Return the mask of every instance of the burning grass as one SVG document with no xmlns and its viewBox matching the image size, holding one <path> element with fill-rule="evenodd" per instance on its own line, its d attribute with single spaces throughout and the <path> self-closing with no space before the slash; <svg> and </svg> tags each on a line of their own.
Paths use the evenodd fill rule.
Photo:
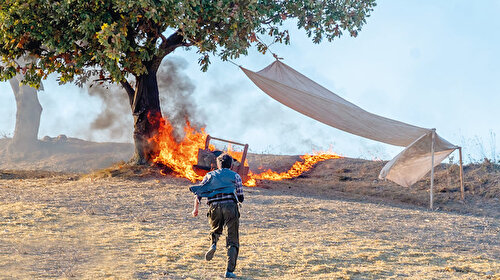
<svg viewBox="0 0 500 280">
<path fill-rule="evenodd" d="M 151 122 L 159 123 L 159 133 L 148 141 L 154 142 L 159 149 L 159 153 L 153 161 L 166 167 L 179 177 L 182 177 L 194 182 L 203 178 L 199 175 L 193 170 L 193 165 L 197 165 L 198 155 L 198 151 L 205 148 L 207 138 L 208 134 L 202 129 L 198 132 L 187 120 L 184 129 L 184 137 L 180 140 L 175 137 L 174 127 L 167 119 L 149 116 Z M 303 173 L 312 169 L 315 164 L 330 159 L 340 158 L 339 155 L 331 153 L 314 153 L 316 154 L 300 156 L 301 161 L 297 161 L 288 171 L 279 173 L 269 169 L 263 172 L 257 173 L 249 172 L 248 179 L 244 184 L 247 186 L 256 186 L 256 180 L 269 180 L 276 181 L 298 177 Z M 231 145 L 226 152 L 241 162 L 243 154 L 232 150 Z M 248 166 L 247 160 L 241 164 Z M 213 145 L 209 149 L 214 150 Z"/>
<path fill-rule="evenodd" d="M 288 171 L 279 173 L 268 169 L 263 172 L 255 174 L 252 172 L 249 173 L 250 180 L 244 184 L 247 186 L 256 186 L 256 180 L 263 180 L 278 181 L 286 179 L 290 179 L 295 178 L 301 176 L 305 172 L 310 171 L 316 164 L 329 159 L 336 159 L 341 158 L 340 156 L 335 154 L 329 153 L 316 153 L 318 154 L 300 156 L 301 161 L 296 161 Z"/>
</svg>

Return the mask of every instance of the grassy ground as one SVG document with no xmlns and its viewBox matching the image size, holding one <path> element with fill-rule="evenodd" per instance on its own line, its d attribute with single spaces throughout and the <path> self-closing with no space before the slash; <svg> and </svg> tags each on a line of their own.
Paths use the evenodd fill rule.
<svg viewBox="0 0 500 280">
<path fill-rule="evenodd" d="M 303 174 L 298 178 L 277 183 L 269 182 L 262 182 L 261 186 L 284 191 L 295 194 L 319 196 L 332 199 L 340 197 L 355 198 L 360 200 L 401 205 L 408 205 L 424 207 L 429 207 L 429 193 L 430 179 L 428 175 L 411 187 L 405 188 L 389 181 L 379 180 L 377 175 L 387 162 L 345 158 L 319 162 L 312 170 Z M 434 207 L 440 210 L 500 218 L 500 165 L 486 160 L 482 163 L 464 165 L 464 178 L 465 200 L 460 201 L 460 190 L 459 165 L 442 164 L 436 167 L 434 186 Z M 299 157 L 266 155 L 262 156 L 251 155 L 252 162 L 250 167 L 254 169 L 258 166 L 284 171 L 296 161 Z"/>
<path fill-rule="evenodd" d="M 211 263 L 204 261 L 204 253 L 209 244 L 207 235 L 209 228 L 204 214 L 197 218 L 191 218 L 192 196 L 186 191 L 190 183 L 181 179 L 166 177 L 127 178 L 121 177 L 96 179 L 91 176 L 83 177 L 50 173 L 33 176 L 5 172 L 0 181 L 0 279 L 217 279 L 222 276 L 225 268 L 225 250 L 221 245 Z M 312 191 L 311 186 L 326 178 L 313 179 L 314 171 L 306 177 L 284 182 L 261 183 L 261 188 L 246 189 L 246 198 L 241 210 L 241 245 L 239 262 L 236 272 L 243 279 L 500 279 L 500 219 L 495 216 L 485 216 L 426 210 L 422 207 L 387 203 L 368 203 L 354 198 L 337 198 L 331 187 L 318 186 L 318 191 Z M 293 191 L 301 187 L 310 189 L 306 192 Z M 202 214 L 208 208 L 203 205 Z"/>
</svg>

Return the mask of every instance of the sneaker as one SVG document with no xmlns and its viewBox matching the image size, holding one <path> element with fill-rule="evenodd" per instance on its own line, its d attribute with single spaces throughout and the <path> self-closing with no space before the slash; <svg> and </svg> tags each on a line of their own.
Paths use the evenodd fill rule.
<svg viewBox="0 0 500 280">
<path fill-rule="evenodd" d="M 210 249 L 206 252 L 205 257 L 206 261 L 209 261 L 213 259 L 214 254 L 216 250 L 216 245 L 215 243 L 211 245 Z"/>
<path fill-rule="evenodd" d="M 226 270 L 225 277 L 226 278 L 235 278 L 237 277 L 235 273 L 227 271 Z"/>
</svg>

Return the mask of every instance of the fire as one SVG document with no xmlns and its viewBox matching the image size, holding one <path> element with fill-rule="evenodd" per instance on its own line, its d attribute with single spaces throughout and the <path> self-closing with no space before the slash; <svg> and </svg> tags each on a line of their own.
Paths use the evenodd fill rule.
<svg viewBox="0 0 500 280">
<path fill-rule="evenodd" d="M 243 152 L 241 152 L 233 150 L 232 146 L 233 145 L 229 144 L 226 153 L 227 153 L 233 158 L 241 162 L 241 160 L 243 156 Z M 248 162 L 245 159 L 244 166 L 248 166 Z"/>
<path fill-rule="evenodd" d="M 185 136 L 179 143 L 174 136 L 174 128 L 168 120 L 161 118 L 160 121 L 159 133 L 150 140 L 156 142 L 160 151 L 157 157 L 153 161 L 156 163 L 161 163 L 168 167 L 180 177 L 186 178 L 193 182 L 194 182 L 203 178 L 195 173 L 192 166 L 196 164 L 197 160 L 198 149 L 203 149 L 205 146 L 205 139 L 207 135 L 203 129 L 198 133 L 190 124 L 187 120 L 184 129 Z"/>
<path fill-rule="evenodd" d="M 156 163 L 161 163 L 169 168 L 180 177 L 184 177 L 193 182 L 203 178 L 195 173 L 192 166 L 197 164 L 198 149 L 205 149 L 205 141 L 207 134 L 203 129 L 199 132 L 191 126 L 187 120 L 184 129 L 185 136 L 181 141 L 177 141 L 174 136 L 174 128 L 168 120 L 161 118 L 159 121 L 159 133 L 148 141 L 155 141 L 160 150 L 158 155 L 153 161 Z M 307 155 L 301 156 L 302 161 L 295 162 L 293 166 L 286 172 L 279 173 L 269 170 L 259 174 L 255 174 L 250 171 L 248 175 L 249 179 L 245 182 L 245 186 L 256 186 L 256 180 L 270 180 L 275 181 L 294 178 L 311 169 L 316 163 L 330 159 L 340 158 L 341 156 L 331 153 L 317 153 L 312 155 Z M 241 160 L 242 153 L 233 150 L 231 146 L 228 146 L 228 153 L 237 160 Z M 245 166 L 249 166 L 245 160 Z M 210 150 L 214 149 L 211 145 Z"/>
<path fill-rule="evenodd" d="M 295 162 L 293 166 L 286 172 L 278 173 L 273 171 L 269 169 L 263 173 L 255 174 L 250 171 L 248 176 L 251 179 L 244 183 L 247 186 L 256 186 L 256 180 L 264 180 L 279 181 L 279 180 L 295 178 L 299 176 L 305 172 L 311 170 L 315 164 L 330 159 L 336 159 L 342 157 L 338 155 L 333 153 L 318 153 L 311 155 L 305 155 L 301 156 L 302 161 Z"/>
</svg>

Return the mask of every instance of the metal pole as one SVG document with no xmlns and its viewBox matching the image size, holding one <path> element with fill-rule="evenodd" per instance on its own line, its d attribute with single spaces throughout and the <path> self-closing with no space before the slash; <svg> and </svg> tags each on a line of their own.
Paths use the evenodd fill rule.
<svg viewBox="0 0 500 280">
<path fill-rule="evenodd" d="M 433 207 L 433 200 L 434 176 L 434 152 L 435 138 L 436 128 L 432 129 L 432 133 L 431 152 L 431 176 L 430 195 L 430 208 L 432 211 Z"/>
<path fill-rule="evenodd" d="M 462 147 L 459 147 L 459 152 L 460 170 L 460 183 L 461 199 L 463 202 L 464 198 L 464 191 L 463 174 L 463 169 L 462 152 Z"/>
<path fill-rule="evenodd" d="M 205 143 L 205 149 L 206 151 L 209 147 L 209 145 L 211 137 L 210 135 L 207 135 Z"/>
<path fill-rule="evenodd" d="M 225 142 L 237 145 L 244 146 L 247 144 L 244 144 L 232 141 L 219 138 L 213 137 L 210 136 L 210 139 L 212 139 Z"/>
<path fill-rule="evenodd" d="M 246 158 L 249 146 L 250 145 L 246 144 L 244 146 L 244 150 L 242 156 L 242 157 L 239 168 L 237 173 L 239 173 L 243 178 L 244 176 L 244 174 L 242 174 L 244 169 L 244 165 Z"/>
</svg>

